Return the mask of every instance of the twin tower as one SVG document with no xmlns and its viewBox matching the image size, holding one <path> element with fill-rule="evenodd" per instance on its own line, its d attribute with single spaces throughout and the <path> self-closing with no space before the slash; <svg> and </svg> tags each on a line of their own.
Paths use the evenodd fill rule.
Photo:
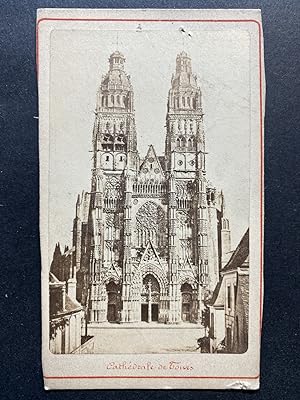
<svg viewBox="0 0 300 400">
<path fill-rule="evenodd" d="M 130 78 L 125 71 L 125 58 L 118 50 L 110 56 L 108 73 L 103 77 L 97 95 L 96 114 L 92 138 L 93 158 L 91 190 L 78 197 L 73 229 L 73 254 L 71 274 L 68 287 L 69 293 L 77 289 L 76 297 L 87 308 L 88 322 L 92 325 L 108 322 L 128 323 L 133 322 L 156 322 L 174 324 L 182 322 L 201 322 L 201 315 L 204 298 L 210 295 L 219 280 L 219 272 L 230 251 L 230 236 L 229 223 L 224 214 L 224 195 L 207 184 L 205 161 L 205 140 L 201 92 L 196 76 L 192 71 L 191 59 L 184 50 L 176 57 L 176 70 L 172 77 L 167 106 L 165 149 L 164 155 L 157 155 L 152 144 L 144 158 L 140 157 L 137 146 L 137 132 L 135 123 L 134 94 Z"/>
</svg>

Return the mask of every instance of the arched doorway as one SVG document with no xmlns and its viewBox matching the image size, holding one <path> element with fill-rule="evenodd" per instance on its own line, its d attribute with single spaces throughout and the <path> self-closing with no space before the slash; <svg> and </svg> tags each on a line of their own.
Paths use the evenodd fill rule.
<svg viewBox="0 0 300 400">
<path fill-rule="evenodd" d="M 182 304 L 182 310 L 181 317 L 183 322 L 189 322 L 191 321 L 192 301 L 192 288 L 190 284 L 186 283 L 185 283 L 181 286 Z"/>
<path fill-rule="evenodd" d="M 159 316 L 160 289 L 160 286 L 156 278 L 151 274 L 147 274 L 143 280 L 143 285 L 141 299 L 141 320 L 145 322 L 158 322 Z"/>
<path fill-rule="evenodd" d="M 108 300 L 107 303 L 107 318 L 108 322 L 115 322 L 119 321 L 120 296 L 120 286 L 115 283 L 116 282 L 110 281 L 106 286 Z"/>
</svg>

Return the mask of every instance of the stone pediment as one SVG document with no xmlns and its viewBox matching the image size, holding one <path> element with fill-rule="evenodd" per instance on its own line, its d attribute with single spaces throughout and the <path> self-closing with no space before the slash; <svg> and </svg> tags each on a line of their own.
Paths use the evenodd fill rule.
<svg viewBox="0 0 300 400">
<path fill-rule="evenodd" d="M 103 282 L 107 284 L 108 282 L 113 281 L 118 284 L 119 284 L 122 276 L 122 271 L 120 267 L 118 265 L 110 264 L 109 266 L 105 267 L 103 265 L 103 274 L 102 278 Z"/>
<path fill-rule="evenodd" d="M 139 176 L 142 180 L 149 180 L 160 181 L 164 179 L 164 173 L 162 167 L 154 149 L 153 145 L 150 145 L 147 154 L 140 167 Z"/>
<path fill-rule="evenodd" d="M 162 267 L 161 262 L 157 252 L 153 245 L 151 241 L 149 240 L 144 252 L 142 255 L 140 263 L 150 263 L 148 262 L 155 263 L 155 262 L 158 263 Z"/>
<path fill-rule="evenodd" d="M 191 262 L 189 258 L 186 258 L 185 261 L 179 263 L 179 267 L 180 271 L 184 273 L 189 274 L 195 279 L 197 278 L 195 267 Z"/>
<path fill-rule="evenodd" d="M 186 283 L 190 284 L 192 288 L 196 289 L 197 285 L 197 281 L 193 271 L 190 269 L 188 270 L 183 270 L 179 271 L 179 282 L 181 285 L 185 283 Z"/>
</svg>

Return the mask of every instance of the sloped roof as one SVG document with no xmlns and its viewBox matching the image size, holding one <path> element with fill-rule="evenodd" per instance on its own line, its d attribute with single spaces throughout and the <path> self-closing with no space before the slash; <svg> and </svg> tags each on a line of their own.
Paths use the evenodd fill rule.
<svg viewBox="0 0 300 400">
<path fill-rule="evenodd" d="M 78 311 L 80 311 L 82 308 L 81 304 L 76 300 L 72 300 L 69 296 L 68 294 L 63 292 L 63 286 L 65 286 L 65 282 L 61 282 L 52 272 L 49 272 L 49 281 L 50 289 L 57 290 L 58 288 L 59 292 L 60 290 L 61 296 L 65 295 L 65 308 L 64 310 L 60 310 L 55 307 L 55 309 L 52 313 L 57 316 L 66 314 Z M 51 290 L 50 292 L 50 298 L 51 296 Z"/>
<path fill-rule="evenodd" d="M 77 311 L 81 309 L 82 309 L 82 307 L 80 303 L 76 300 L 72 300 L 66 293 L 65 310 L 65 312 L 72 312 Z"/>
<path fill-rule="evenodd" d="M 51 272 L 49 272 L 49 285 L 51 285 L 51 287 L 61 287 L 65 285 L 65 283 L 61 281 Z"/>
<path fill-rule="evenodd" d="M 224 290 L 222 290 L 223 278 L 221 278 L 217 284 L 214 290 L 212 297 L 208 303 L 208 305 L 215 306 L 224 306 Z"/>
<path fill-rule="evenodd" d="M 244 262 L 248 259 L 249 253 L 249 229 L 247 229 L 246 233 L 245 233 L 237 247 L 231 256 L 228 262 L 225 266 L 221 271 L 221 273 L 231 271 L 239 267 L 244 264 Z"/>
<path fill-rule="evenodd" d="M 59 281 L 57 277 L 51 272 L 49 272 L 49 282 L 52 283 L 61 283 L 63 282 Z"/>
<path fill-rule="evenodd" d="M 232 254 L 228 262 L 225 266 L 220 272 L 227 272 L 232 271 L 243 265 L 245 267 L 249 266 L 248 258 L 249 254 L 249 229 L 247 229 L 246 233 L 245 233 L 237 247 Z M 224 295 L 225 291 L 222 287 L 223 283 L 223 275 L 220 280 L 217 284 L 214 290 L 212 297 L 209 302 L 209 305 L 214 306 L 220 306 L 224 305 Z M 245 289 L 241 288 L 241 290 L 245 292 L 244 296 L 245 298 L 248 296 L 245 284 L 245 280 L 241 275 L 241 285 L 245 285 Z"/>
</svg>

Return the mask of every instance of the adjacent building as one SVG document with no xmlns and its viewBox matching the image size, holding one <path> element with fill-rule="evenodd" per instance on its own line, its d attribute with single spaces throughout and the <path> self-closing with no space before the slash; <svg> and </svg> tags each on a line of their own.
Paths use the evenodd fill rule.
<svg viewBox="0 0 300 400">
<path fill-rule="evenodd" d="M 94 349 L 94 338 L 91 336 L 87 336 L 87 332 L 84 315 L 85 311 L 84 307 L 76 300 L 76 285 L 74 291 L 74 282 L 70 277 L 70 268 L 72 264 L 72 254 L 73 250 L 66 247 L 64 253 L 61 252 L 60 245 L 56 244 L 53 259 L 51 265 L 49 275 L 49 329 L 50 351 L 56 354 L 81 353 L 93 353 Z"/>
<path fill-rule="evenodd" d="M 82 308 L 81 304 L 74 299 L 72 300 L 66 292 L 66 283 L 58 280 L 53 273 L 50 272 L 49 277 L 49 299 L 50 319 L 49 324 L 50 346 L 50 352 L 57 354 L 62 354 L 71 353 L 81 346 L 81 332 Z"/>
<path fill-rule="evenodd" d="M 244 353 L 248 349 L 249 301 L 249 230 L 247 230 L 236 249 L 232 254 L 228 262 L 221 271 L 221 279 L 217 286 L 209 303 L 210 316 L 209 323 L 210 349 L 212 353 L 220 351 L 231 353 Z"/>
</svg>

